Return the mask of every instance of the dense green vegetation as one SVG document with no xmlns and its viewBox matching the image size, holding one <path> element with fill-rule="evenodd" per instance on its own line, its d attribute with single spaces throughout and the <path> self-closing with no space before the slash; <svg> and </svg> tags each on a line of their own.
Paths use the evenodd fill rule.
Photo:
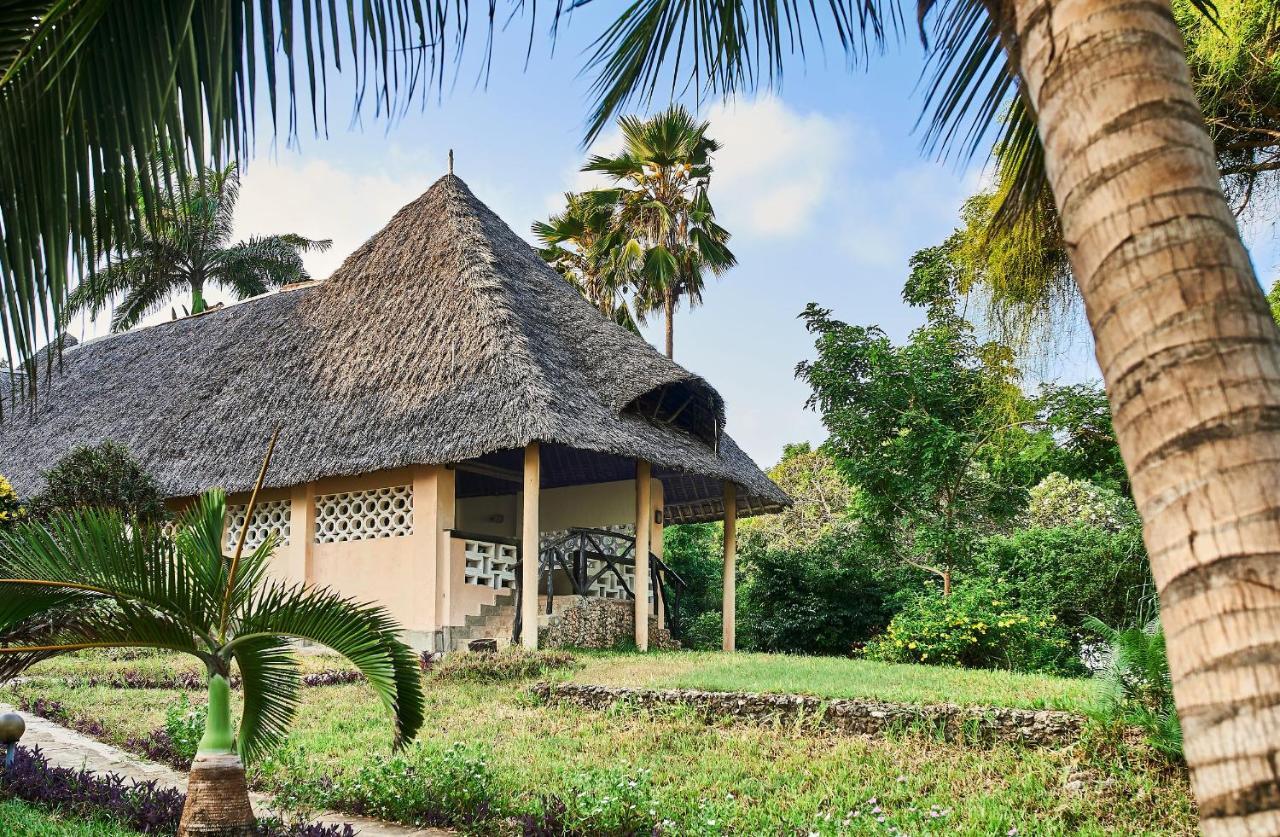
<svg viewBox="0 0 1280 837">
<path fill-rule="evenodd" d="M 830 437 L 820 448 L 789 446 L 771 475 L 797 502 L 782 515 L 742 523 L 739 589 L 739 644 L 746 649 L 810 654 L 865 655 L 878 660 L 1084 675 L 1081 650 L 1103 641 L 1082 627 L 1087 616 L 1120 626 L 1132 624 L 1154 597 L 1140 525 L 1112 429 L 1106 397 L 1098 385 L 1041 386 L 1034 394 L 1023 391 L 1016 356 L 1007 345 L 983 337 L 965 315 L 960 269 L 949 247 L 934 247 L 915 254 L 902 297 L 924 313 L 925 323 L 899 343 L 876 326 L 850 325 L 812 304 L 803 315 L 816 343 L 816 356 L 797 370 L 813 391 L 810 405 L 820 413 Z M 721 563 L 718 526 L 671 527 L 665 536 L 668 559 L 691 584 L 682 615 L 688 644 L 702 648 L 718 647 Z"/>
<path fill-rule="evenodd" d="M 127 449 L 108 440 L 96 446 L 83 446 L 69 452 L 44 474 L 46 488 L 31 500 L 31 514 L 40 519 L 47 519 L 53 515 L 87 509 L 116 512 L 127 518 L 137 519 L 146 523 L 157 523 L 169 517 L 161 491 L 155 480 L 143 470 Z"/>
</svg>

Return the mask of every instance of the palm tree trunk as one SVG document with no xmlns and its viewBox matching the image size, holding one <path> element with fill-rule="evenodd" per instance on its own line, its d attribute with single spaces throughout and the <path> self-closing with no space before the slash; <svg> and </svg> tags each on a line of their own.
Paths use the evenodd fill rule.
<svg viewBox="0 0 1280 837">
<path fill-rule="evenodd" d="M 191 285 L 191 303 L 190 314 L 194 316 L 205 310 L 206 304 L 203 295 L 203 281 L 192 280 Z"/>
<path fill-rule="evenodd" d="M 1175 693 L 1203 829 L 1209 835 L 1280 834 L 1280 340 L 1220 186 L 1212 148 L 1192 92 L 1181 39 L 1167 0 L 996 0 L 1003 5 L 1002 36 L 1039 116 L 1046 163 L 1073 269 L 1087 308 L 1122 450 L 1144 525 L 1145 540 L 1160 593 Z"/>
<path fill-rule="evenodd" d="M 234 749 L 234 739 L 231 729 L 229 684 L 222 675 L 214 674 L 210 679 L 208 712 L 205 731 L 189 776 L 187 797 L 178 831 L 178 837 L 252 837 L 255 823 L 249 798 L 244 766 Z"/>
<path fill-rule="evenodd" d="M 676 298 L 674 290 L 669 287 L 663 291 L 664 301 L 665 331 L 665 353 L 668 358 L 673 359 L 674 355 L 674 321 Z"/>
</svg>

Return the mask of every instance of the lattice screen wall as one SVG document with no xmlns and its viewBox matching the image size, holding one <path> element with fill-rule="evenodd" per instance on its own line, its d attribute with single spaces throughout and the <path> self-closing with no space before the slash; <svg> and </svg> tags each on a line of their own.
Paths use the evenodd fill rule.
<svg viewBox="0 0 1280 837">
<path fill-rule="evenodd" d="M 405 536 L 413 533 L 413 490 L 411 484 L 362 491 L 323 495 L 316 497 L 316 543 L 331 543 Z"/>
<path fill-rule="evenodd" d="M 469 540 L 464 542 L 465 565 L 464 570 L 464 583 L 499 590 L 507 590 L 514 589 L 518 549 L 514 546 Z"/>
<path fill-rule="evenodd" d="M 249 522 L 245 549 L 252 550 L 262 544 L 271 532 L 276 532 L 279 538 L 279 545 L 289 545 L 291 534 L 291 504 L 289 500 L 261 502 L 255 505 L 253 517 Z M 228 523 L 226 537 L 226 548 L 231 551 L 236 548 L 241 531 L 245 528 L 245 518 L 248 504 L 237 504 L 227 506 Z"/>
</svg>

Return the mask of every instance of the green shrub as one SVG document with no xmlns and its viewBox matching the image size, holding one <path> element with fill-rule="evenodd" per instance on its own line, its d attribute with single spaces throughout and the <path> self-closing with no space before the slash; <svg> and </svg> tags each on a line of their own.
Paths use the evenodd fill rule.
<svg viewBox="0 0 1280 837">
<path fill-rule="evenodd" d="M 995 668 L 1026 672 L 1062 674 L 1082 673 L 1083 667 L 1074 653 L 1066 632 L 1052 614 L 1043 611 L 1025 610 L 1014 606 L 1007 585 L 975 577 L 955 586 L 949 596 L 943 596 L 935 589 L 914 595 L 891 621 L 886 632 L 868 645 L 864 652 L 868 658 L 881 661 L 950 665 L 974 668 Z"/>
<path fill-rule="evenodd" d="M 1138 727 L 1146 732 L 1148 741 L 1155 750 L 1174 760 L 1183 760 L 1182 732 L 1175 706 L 1164 635 L 1158 619 L 1152 619 L 1146 625 L 1117 629 L 1091 617 L 1085 620 L 1085 627 L 1109 644 L 1108 663 L 1099 676 L 1104 682 L 1102 713 L 1104 719 Z"/>
<path fill-rule="evenodd" d="M 698 627 L 711 614 L 719 614 L 721 609 L 723 569 L 723 528 L 721 524 L 704 523 L 666 526 L 663 533 L 664 560 L 688 585 L 679 597 L 677 620 L 682 634 L 678 638 L 685 647 L 703 650 L 719 649 L 720 645 L 718 627 L 713 645 L 705 644 L 705 632 Z"/>
<path fill-rule="evenodd" d="M 739 591 L 739 627 L 742 647 L 760 651 L 815 654 L 846 654 L 884 628 L 892 613 L 887 602 L 888 592 L 872 562 L 864 559 L 855 540 L 826 536 L 810 548 L 791 550 L 766 550 L 744 554 L 745 577 Z"/>
<path fill-rule="evenodd" d="M 114 510 L 125 516 L 149 523 L 163 522 L 169 516 L 159 486 L 141 467 L 125 448 L 112 442 L 105 442 L 97 446 L 76 448 L 60 460 L 45 474 L 46 488 L 31 501 L 31 515 L 41 518 L 87 508 Z"/>
<path fill-rule="evenodd" d="M 27 515 L 27 509 L 21 502 L 11 483 L 4 476 L 0 474 L 0 530 L 26 519 Z"/>
<path fill-rule="evenodd" d="M 1127 624 L 1154 588 L 1139 525 L 1131 525 L 1112 532 L 1090 525 L 1078 525 L 1050 528 L 1030 528 L 1005 536 L 989 537 L 978 560 L 980 571 L 989 577 L 1006 579 L 1013 600 L 1025 609 L 1048 611 L 1071 632 L 1076 643 L 1083 636 L 1082 625 L 1087 614 L 1111 624 Z"/>
<path fill-rule="evenodd" d="M 187 762 L 193 760 L 204 732 L 208 707 L 203 704 L 192 706 L 184 692 L 176 702 L 172 703 L 166 710 L 164 728 L 170 739 L 176 752 Z"/>
<path fill-rule="evenodd" d="M 441 661 L 430 666 L 429 673 L 432 679 L 487 683 L 519 680 L 543 677 L 552 672 L 574 668 L 579 664 L 571 653 L 560 650 L 543 650 L 531 651 L 518 646 L 513 646 L 494 653 L 476 653 L 468 652 L 447 654 Z"/>
</svg>

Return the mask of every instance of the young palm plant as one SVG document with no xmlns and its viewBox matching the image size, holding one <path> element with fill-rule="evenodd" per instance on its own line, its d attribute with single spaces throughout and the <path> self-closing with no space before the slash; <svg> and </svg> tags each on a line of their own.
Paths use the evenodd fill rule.
<svg viewBox="0 0 1280 837">
<path fill-rule="evenodd" d="M 93 318 L 119 300 L 112 319 L 112 331 L 126 331 L 177 294 L 190 293 L 189 314 L 197 314 L 206 309 L 205 289 L 215 285 L 243 299 L 265 293 L 270 289 L 309 278 L 301 259 L 302 252 L 328 250 L 332 240 L 313 240 L 294 234 L 259 236 L 231 244 L 234 211 L 239 195 L 240 180 L 236 165 L 205 173 L 204 177 L 189 176 L 172 188 L 158 193 L 153 205 L 138 208 L 145 220 L 137 231 L 113 248 L 109 241 L 97 241 L 99 252 L 117 251 L 102 269 L 90 275 L 69 295 L 66 310 L 67 317 L 86 310 Z"/>
<path fill-rule="evenodd" d="M 274 536 L 246 554 L 242 543 L 231 558 L 222 552 L 227 498 L 218 489 L 202 495 L 178 521 L 174 533 L 111 513 L 89 510 L 57 515 L 43 524 L 25 524 L 0 533 L 0 680 L 15 676 L 39 661 L 79 650 L 115 647 L 151 648 L 191 654 L 203 662 L 208 672 L 209 704 L 206 728 L 192 767 L 180 834 L 252 834 L 253 822 L 243 766 L 279 743 L 286 735 L 299 703 L 300 667 L 291 642 L 301 639 L 322 644 L 350 660 L 363 674 L 394 719 L 396 747 L 412 739 L 424 721 L 424 701 L 416 656 L 399 638 L 399 627 L 383 608 L 342 597 L 335 592 L 269 579 L 268 564 L 277 543 Z M 242 681 L 243 707 L 238 730 L 233 730 L 229 680 L 234 667 Z"/>
<path fill-rule="evenodd" d="M 707 273 L 719 276 L 737 263 L 727 244 L 731 234 L 717 224 L 708 193 L 712 171 L 711 156 L 720 146 L 707 135 L 709 123 L 696 121 L 683 106 L 674 106 L 646 121 L 634 116 L 619 118 L 625 146 L 615 157 L 593 156 L 582 170 L 607 174 L 618 186 L 593 193 L 596 201 L 616 204 L 612 230 L 604 245 L 636 288 L 635 309 L 642 321 L 647 313 L 662 310 L 665 322 L 665 348 L 668 358 L 674 355 L 674 314 L 682 297 L 692 306 L 700 303 Z"/>
</svg>

